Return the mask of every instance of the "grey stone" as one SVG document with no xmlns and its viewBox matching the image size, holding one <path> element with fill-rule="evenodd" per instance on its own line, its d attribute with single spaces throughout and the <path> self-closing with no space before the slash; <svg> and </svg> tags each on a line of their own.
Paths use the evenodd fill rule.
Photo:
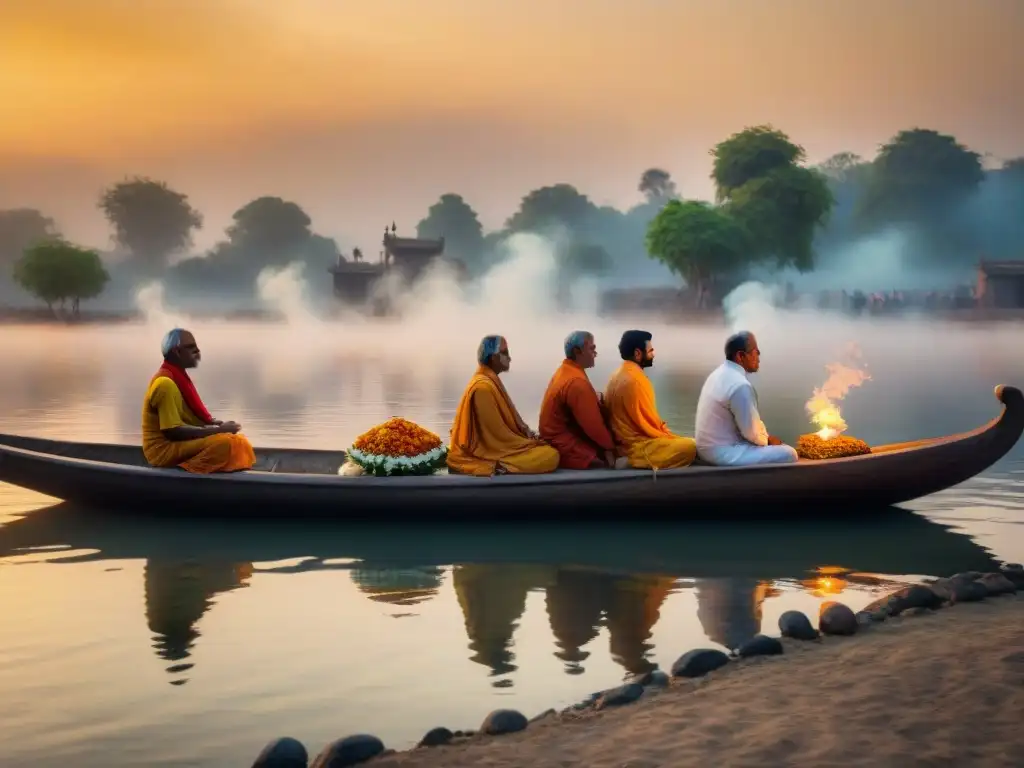
<svg viewBox="0 0 1024 768">
<path fill-rule="evenodd" d="M 339 739 L 327 745 L 317 756 L 310 768 L 343 768 L 361 763 L 376 757 L 385 751 L 384 743 L 376 736 L 365 734 L 356 734 Z"/>
<path fill-rule="evenodd" d="M 1020 589 L 1024 589 L 1024 568 L 1019 564 L 1012 563 L 1005 564 L 1000 568 L 1000 572 L 1005 576 Z"/>
<path fill-rule="evenodd" d="M 950 602 L 955 603 L 961 603 L 976 602 L 984 600 L 988 595 L 988 589 L 978 581 L 955 580 L 951 582 L 951 593 Z"/>
<path fill-rule="evenodd" d="M 637 683 L 626 683 L 624 685 L 605 691 L 595 703 L 595 709 L 601 709 L 609 707 L 620 706 L 634 702 L 642 696 L 644 692 L 644 687 Z"/>
<path fill-rule="evenodd" d="M 780 655 L 784 653 L 783 645 L 779 639 L 761 634 L 759 634 L 744 643 L 737 651 L 737 655 L 742 658 L 746 658 L 758 656 L 765 656 Z"/>
<path fill-rule="evenodd" d="M 282 737 L 271 742 L 264 748 L 253 763 L 251 768 L 307 768 L 308 760 L 308 752 L 302 743 L 292 737 Z"/>
<path fill-rule="evenodd" d="M 658 688 L 667 687 L 670 685 L 670 676 L 662 670 L 653 670 L 649 675 L 645 686 Z"/>
<path fill-rule="evenodd" d="M 453 732 L 447 728 L 443 727 L 436 727 L 427 732 L 417 745 L 420 747 L 433 747 L 449 743 L 455 736 Z"/>
<path fill-rule="evenodd" d="M 1017 586 L 1005 575 L 1001 573 L 987 573 L 980 577 L 976 582 L 984 586 L 989 596 L 997 596 L 1007 594 L 1012 594 L 1017 592 Z"/>
<path fill-rule="evenodd" d="M 802 640 L 816 640 L 819 636 L 818 631 L 814 628 L 809 619 L 803 612 L 794 610 L 787 610 L 779 617 L 778 626 L 783 637 Z"/>
<path fill-rule="evenodd" d="M 498 735 L 517 732 L 526 729 L 528 722 L 526 716 L 516 710 L 506 709 L 497 709 L 486 716 L 479 730 L 483 733 L 490 735 Z"/>
<path fill-rule="evenodd" d="M 701 677 L 728 664 L 730 658 L 722 651 L 711 649 L 695 649 L 684 654 L 675 661 L 671 670 L 672 676 L 677 677 L 692 678 Z"/>
<path fill-rule="evenodd" d="M 906 610 L 914 608 L 922 608 L 932 610 L 938 609 L 947 598 L 940 595 L 931 587 L 919 584 L 915 584 L 900 589 L 888 596 L 887 602 L 889 609 L 889 614 L 894 616 Z"/>
<path fill-rule="evenodd" d="M 852 610 L 847 606 L 841 603 L 831 601 L 821 604 L 819 615 L 819 630 L 826 635 L 841 635 L 846 636 L 855 634 L 859 626 Z"/>
</svg>

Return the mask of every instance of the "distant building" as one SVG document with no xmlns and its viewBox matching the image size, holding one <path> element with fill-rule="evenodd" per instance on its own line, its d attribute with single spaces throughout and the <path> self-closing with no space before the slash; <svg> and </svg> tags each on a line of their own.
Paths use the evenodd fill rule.
<svg viewBox="0 0 1024 768">
<path fill-rule="evenodd" d="M 347 303 L 364 304 L 372 294 L 374 285 L 390 271 L 395 269 L 407 282 L 412 283 L 420 277 L 429 264 L 443 257 L 445 241 L 443 237 L 438 240 L 397 237 L 396 225 L 392 224 L 390 232 L 386 227 L 382 242 L 383 248 L 376 263 L 364 261 L 360 249 L 353 250 L 352 260 L 346 260 L 340 255 L 337 264 L 329 269 L 333 277 L 334 296 Z"/>
<path fill-rule="evenodd" d="M 1024 259 L 1016 261 L 980 262 L 979 267 L 976 293 L 978 306 L 1002 309 L 1024 309 Z"/>
</svg>

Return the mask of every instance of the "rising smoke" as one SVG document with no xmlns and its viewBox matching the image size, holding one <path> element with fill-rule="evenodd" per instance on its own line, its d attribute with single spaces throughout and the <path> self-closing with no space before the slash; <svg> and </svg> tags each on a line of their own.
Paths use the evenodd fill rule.
<svg viewBox="0 0 1024 768">
<path fill-rule="evenodd" d="M 598 313 L 591 285 L 571 283 L 571 311 L 558 293 L 554 245 L 540 237 L 521 236 L 512 240 L 510 258 L 478 280 L 462 286 L 441 265 L 407 293 L 394 284 L 383 286 L 403 314 L 396 318 L 375 318 L 351 312 L 330 318 L 308 290 L 311 276 L 297 267 L 263 272 L 252 287 L 264 306 L 286 318 L 279 323 L 224 319 L 169 302 L 160 283 L 150 283 L 136 291 L 135 302 L 146 318 L 137 324 L 13 331 L 0 336 L 0 354 L 19 361 L 18 375 L 43 380 L 72 368 L 97 372 L 62 378 L 77 388 L 95 380 L 113 382 L 109 402 L 117 403 L 128 436 L 137 430 L 138 399 L 157 362 L 161 335 L 170 327 L 181 324 L 196 332 L 204 354 L 196 381 L 213 409 L 242 421 L 249 435 L 265 444 L 335 447 L 391 415 L 403 415 L 446 434 L 454 405 L 474 367 L 477 342 L 486 333 L 502 333 L 509 339 L 513 361 L 504 381 L 524 416 L 534 425 L 546 382 L 562 357 L 562 339 L 574 329 L 594 332 L 600 355 L 590 378 L 600 390 L 619 361 L 616 346 L 623 329 L 644 327 L 653 333 L 658 358 L 651 373 L 663 415 L 681 433 L 691 433 L 695 399 L 705 376 L 723 360 L 723 342 L 731 331 L 745 329 L 757 333 L 763 368 L 753 377 L 769 428 L 787 440 L 816 429 L 804 407 L 816 389 L 827 390 L 828 364 L 842 363 L 845 346 L 855 342 L 863 352 L 860 369 L 871 369 L 871 383 L 850 389 L 840 403 L 851 432 L 867 440 L 917 438 L 975 426 L 994 414 L 993 385 L 1024 382 L 1024 363 L 1009 353 L 1019 340 L 1019 326 L 948 323 L 903 317 L 846 317 L 809 308 L 780 309 L 777 287 L 747 282 L 727 296 L 724 321 L 666 321 L 644 311 L 611 318 Z M 91 403 L 99 396 L 90 388 L 79 396 Z M 9 379 L 11 393 L 23 385 Z"/>
</svg>

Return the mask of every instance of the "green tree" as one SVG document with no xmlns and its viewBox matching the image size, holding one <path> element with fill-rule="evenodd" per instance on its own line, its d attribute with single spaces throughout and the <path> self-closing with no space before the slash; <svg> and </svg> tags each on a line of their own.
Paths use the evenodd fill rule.
<svg viewBox="0 0 1024 768">
<path fill-rule="evenodd" d="M 59 239 L 52 239 L 30 246 L 15 266 L 14 275 L 15 281 L 28 292 L 46 303 L 50 310 L 58 302 L 63 310 L 66 300 L 72 300 L 72 315 L 79 316 L 80 300 L 94 298 L 101 293 L 109 280 L 109 275 L 96 251 L 80 247 Z"/>
<path fill-rule="evenodd" d="M 98 205 L 114 229 L 116 242 L 131 253 L 139 263 L 150 269 L 160 268 L 166 265 L 169 256 L 190 247 L 194 230 L 201 229 L 203 222 L 202 215 L 189 204 L 187 196 L 172 189 L 165 183 L 144 177 L 133 177 L 110 187 L 101 194 Z"/>
<path fill-rule="evenodd" d="M 870 225 L 881 226 L 892 223 L 928 223 L 946 218 L 954 208 L 976 191 L 985 177 L 981 156 L 962 145 L 952 136 L 928 129 L 916 128 L 899 132 L 889 143 L 882 146 L 872 165 L 872 169 L 858 215 Z"/>
<path fill-rule="evenodd" d="M 716 199 L 727 206 L 727 211 L 752 238 L 751 258 L 773 259 L 778 267 L 794 267 L 802 272 L 814 268 L 813 242 L 816 231 L 826 223 L 835 201 L 824 174 L 799 164 L 805 159 L 804 149 L 790 141 L 787 135 L 769 126 L 755 126 L 733 135 L 711 150 L 714 157 L 712 177 L 716 185 Z"/>
<path fill-rule="evenodd" d="M 835 200 L 824 176 L 812 170 L 797 166 L 784 166 L 772 170 L 762 177 L 752 179 L 734 191 L 727 205 L 729 213 L 747 230 L 756 246 L 753 255 L 759 258 L 773 258 L 778 267 L 793 267 L 802 272 L 813 270 L 815 258 L 813 246 L 816 231 L 827 221 Z"/>
<path fill-rule="evenodd" d="M 730 198 L 735 191 L 750 181 L 764 176 L 774 170 L 794 166 L 806 159 L 803 148 L 791 142 L 786 134 L 766 124 L 749 128 L 734 134 L 709 151 L 713 158 L 712 178 L 715 183 L 717 201 L 722 202 Z"/>
<path fill-rule="evenodd" d="M 448 193 L 443 195 L 428 210 L 426 217 L 417 224 L 417 237 L 427 239 L 445 238 L 445 252 L 463 262 L 471 273 L 478 272 L 483 265 L 485 249 L 483 228 L 474 209 L 458 194 Z"/>
<path fill-rule="evenodd" d="M 648 202 L 654 204 L 663 204 L 667 201 L 678 197 L 676 185 L 669 172 L 659 168 L 649 168 L 642 173 L 637 190 L 644 194 Z"/>
<path fill-rule="evenodd" d="M 528 232 L 543 233 L 547 230 L 561 226 L 572 231 L 578 231 L 587 225 L 598 209 L 588 197 L 580 192 L 572 185 L 562 183 L 533 190 L 522 198 L 519 210 L 506 223 L 506 228 L 511 232 Z"/>
<path fill-rule="evenodd" d="M 701 201 L 684 201 L 674 200 L 667 203 L 651 222 L 646 233 L 646 247 L 649 254 L 685 279 L 700 304 L 713 283 L 747 265 L 750 242 L 748 234 L 743 227 L 726 209 Z"/>
<path fill-rule="evenodd" d="M 871 164 L 863 159 L 860 155 L 852 152 L 844 151 L 833 155 L 818 165 L 816 169 L 831 181 L 837 184 L 855 183 L 862 181 L 870 170 Z"/>
<path fill-rule="evenodd" d="M 277 197 L 264 196 L 249 202 L 233 214 L 233 224 L 226 230 L 232 246 L 258 252 L 267 265 L 288 262 L 294 251 L 305 246 L 313 235 L 311 228 L 311 220 L 307 213 L 296 203 Z"/>
<path fill-rule="evenodd" d="M 19 260 L 26 249 L 39 242 L 57 237 L 59 233 L 53 220 L 35 209 L 23 208 L 0 211 L 0 270 L 5 278 L 10 278 L 14 264 Z"/>
</svg>

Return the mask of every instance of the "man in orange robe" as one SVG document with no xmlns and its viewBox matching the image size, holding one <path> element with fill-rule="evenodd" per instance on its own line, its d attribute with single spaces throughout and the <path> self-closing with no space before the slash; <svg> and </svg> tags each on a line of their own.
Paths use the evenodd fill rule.
<svg viewBox="0 0 1024 768">
<path fill-rule="evenodd" d="M 500 336 L 488 336 L 483 339 L 478 350 L 478 366 L 458 405 L 452 428 L 447 464 L 451 473 L 484 476 L 499 474 L 540 474 L 554 471 L 559 465 L 559 451 L 545 443 L 523 421 L 499 378 L 499 374 L 509 370 L 511 358 L 506 340 Z"/>
<path fill-rule="evenodd" d="M 629 466 L 640 469 L 671 469 L 690 465 L 696 457 L 696 440 L 673 434 L 658 414 L 653 387 L 643 370 L 654 364 L 655 352 L 651 342 L 652 334 L 641 330 L 631 330 L 624 333 L 619 345 L 620 355 L 624 362 L 611 377 L 605 392 L 605 401 L 609 416 L 609 426 L 618 446 L 619 453 L 628 459 Z"/>
<path fill-rule="evenodd" d="M 541 407 L 539 425 L 540 436 L 558 450 L 561 458 L 560 467 L 568 469 L 586 469 L 594 467 L 613 467 L 615 463 L 614 441 L 604 421 L 599 397 L 585 371 L 593 367 L 597 354 L 596 345 L 592 334 L 584 331 L 575 331 L 565 340 L 565 358 L 549 382 Z"/>
<path fill-rule="evenodd" d="M 241 426 L 234 422 L 214 419 L 201 400 L 187 372 L 198 365 L 201 355 L 193 335 L 185 329 L 176 328 L 165 335 L 162 346 L 164 361 L 150 382 L 142 407 L 142 447 L 145 458 L 151 466 L 163 468 L 178 467 L 192 473 L 204 474 L 252 469 L 255 463 L 254 450 L 248 439 L 239 433 Z"/>
</svg>

